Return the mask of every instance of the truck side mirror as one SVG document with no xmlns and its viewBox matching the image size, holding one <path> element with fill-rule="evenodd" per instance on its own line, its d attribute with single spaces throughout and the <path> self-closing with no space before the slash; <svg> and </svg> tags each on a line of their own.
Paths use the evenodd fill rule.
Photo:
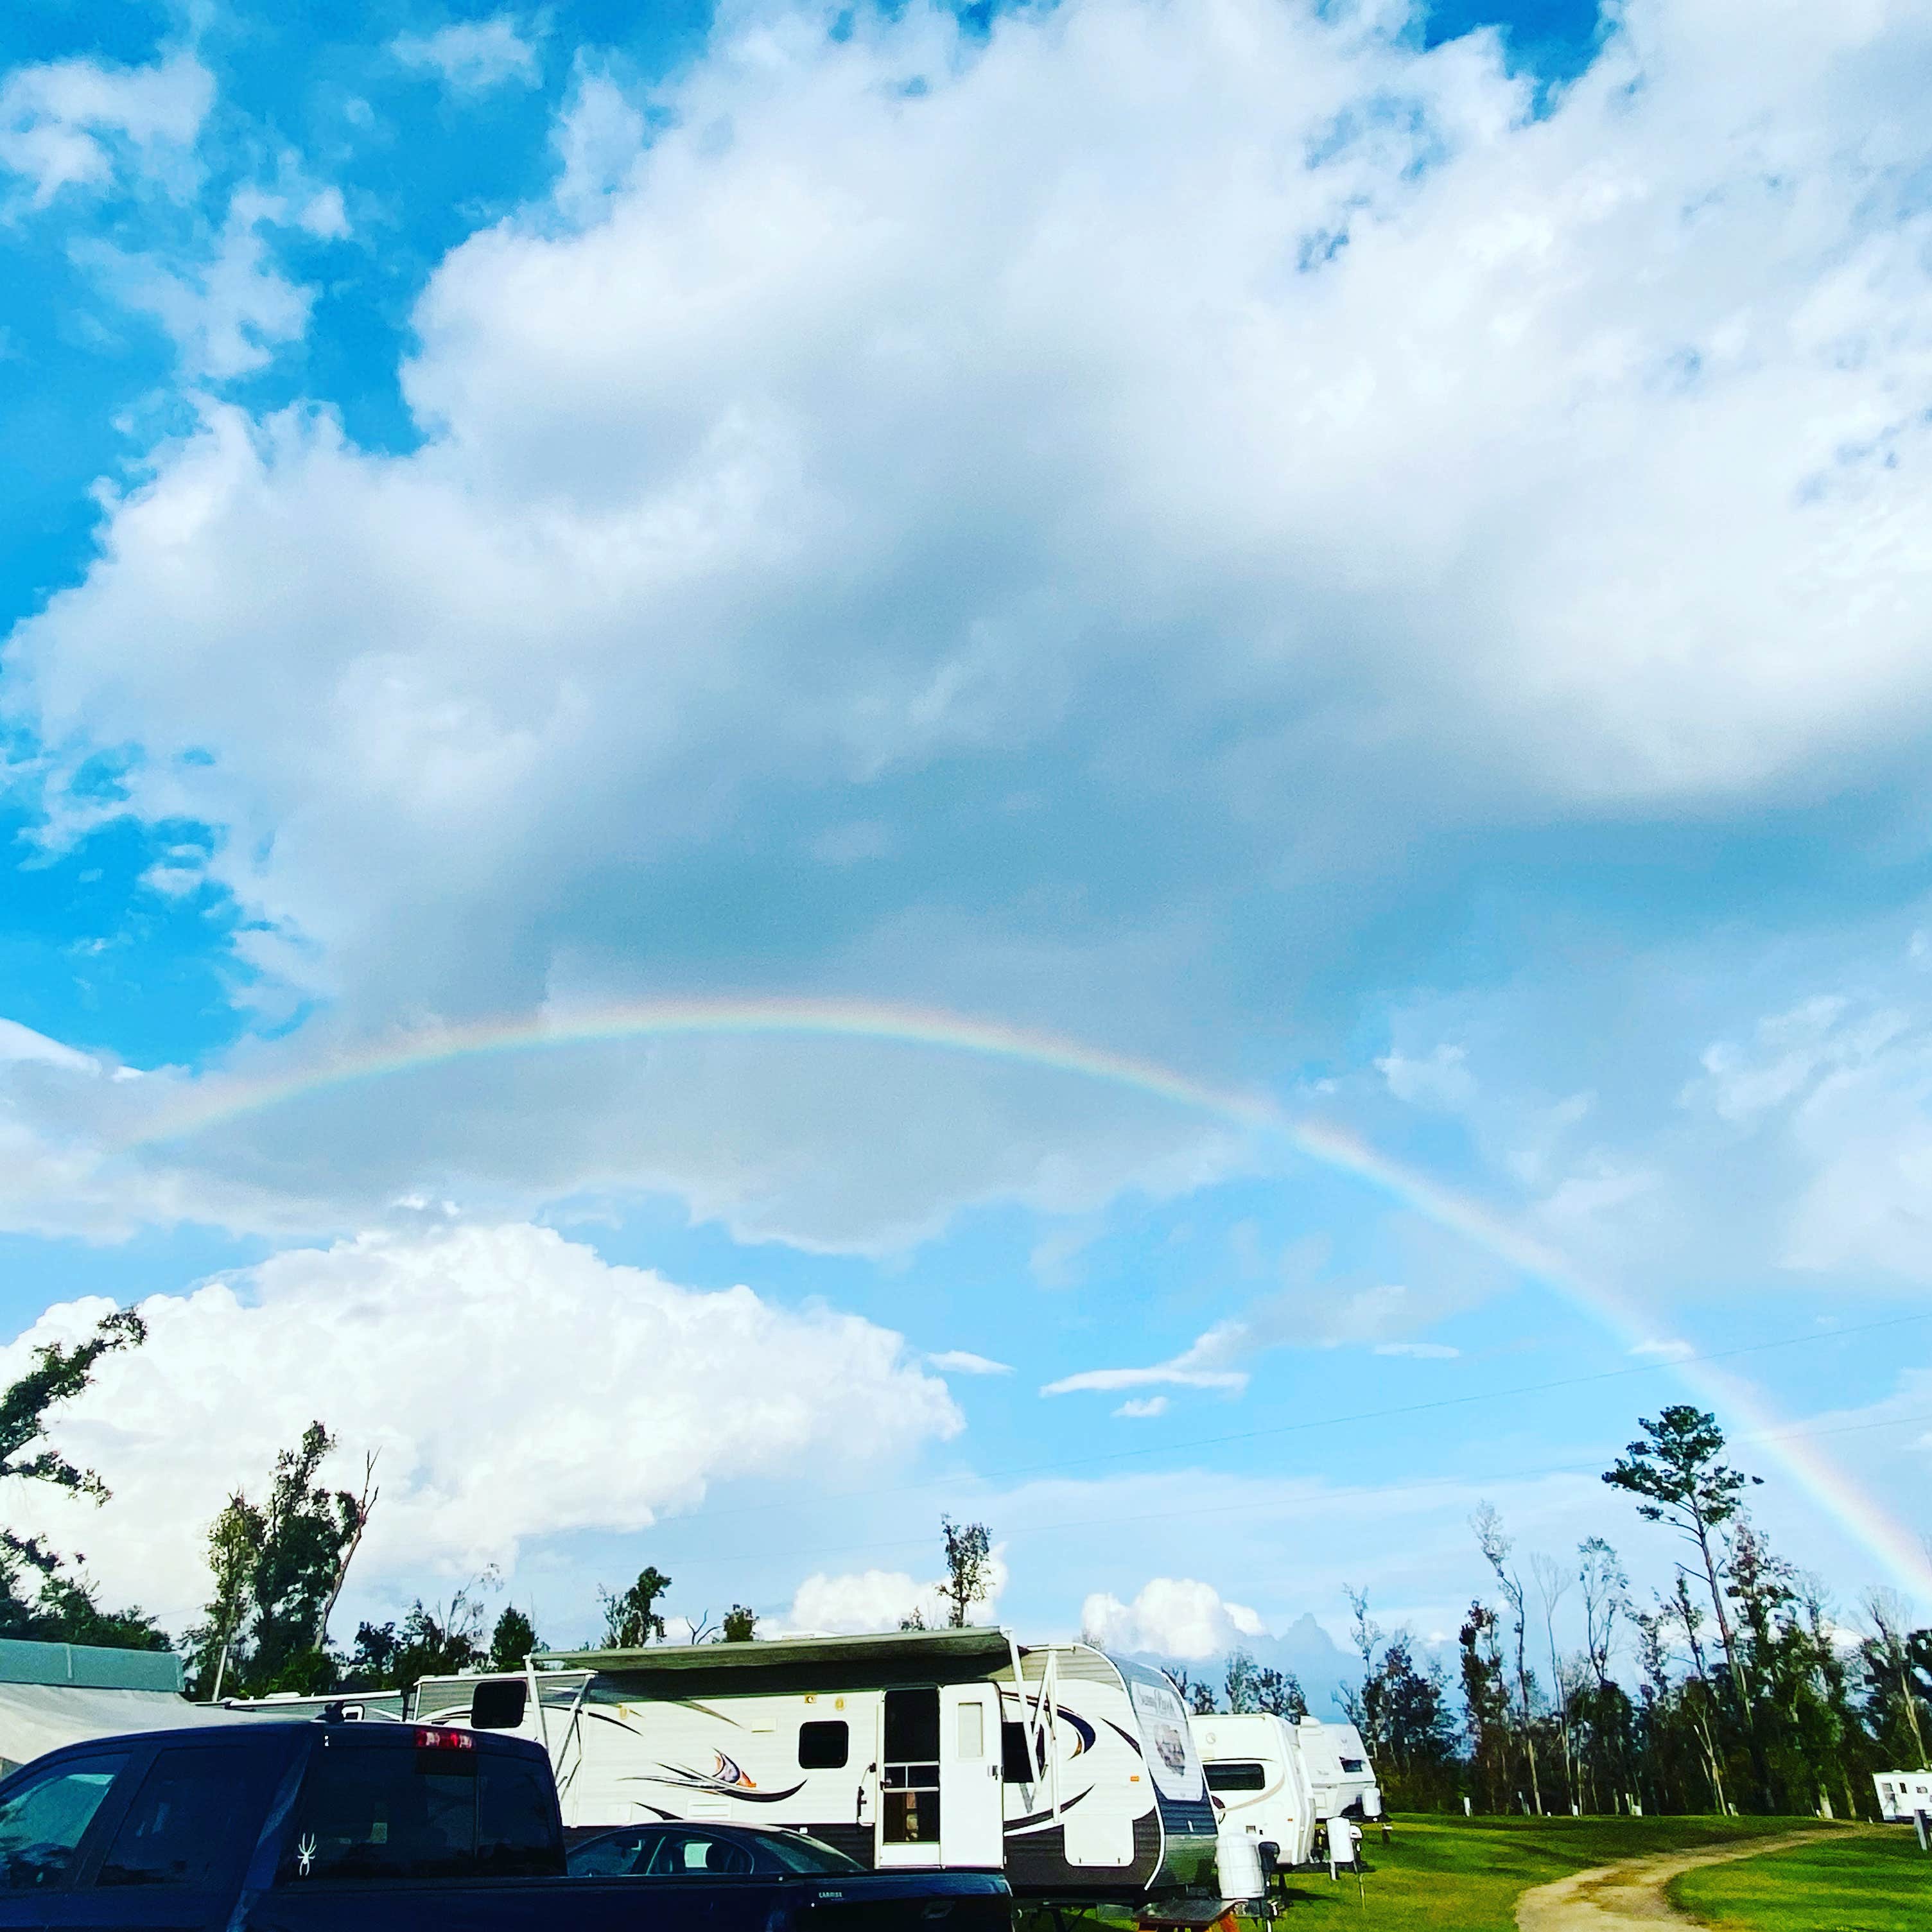
<svg viewBox="0 0 1932 1932">
<path fill-rule="evenodd" d="M 523 1678 L 499 1678 L 479 1682 L 475 1687 L 470 1715 L 471 1728 L 478 1730 L 510 1730 L 519 1728 L 524 1720 L 527 1703 L 528 1684 Z"/>
</svg>

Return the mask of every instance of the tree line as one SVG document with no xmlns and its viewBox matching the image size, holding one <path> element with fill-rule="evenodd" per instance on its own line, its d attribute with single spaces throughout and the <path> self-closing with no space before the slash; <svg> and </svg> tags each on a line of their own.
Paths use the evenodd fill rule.
<svg viewBox="0 0 1932 1932">
<path fill-rule="evenodd" d="M 1602 1475 L 1604 1482 L 1634 1498 L 1640 1520 L 1670 1532 L 1679 1546 L 1671 1586 L 1638 1602 L 1615 1548 L 1602 1536 L 1586 1537 L 1567 1558 L 1533 1552 L 1525 1563 L 1492 1505 L 1479 1506 L 1469 1527 L 1495 1583 L 1494 1601 L 1473 1600 L 1458 1632 L 1454 1683 L 1439 1658 L 1423 1655 L 1412 1631 L 1383 1632 L 1360 1591 L 1348 1592 L 1360 1679 L 1336 1688 L 1340 1702 L 1366 1742 L 1392 1808 L 1523 1811 L 1874 1814 L 1873 1772 L 1925 1766 L 1932 1735 L 1932 1629 L 1911 1628 L 1903 1600 L 1888 1590 L 1868 1594 L 1856 1622 L 1846 1618 L 1822 1580 L 1778 1555 L 1744 1504 L 1760 1482 L 1726 1461 L 1726 1440 L 1714 1417 L 1688 1404 L 1666 1407 Z M 1306 1712 L 1300 1684 L 1237 1652 L 1220 1688 L 1183 1682 L 1197 1710 Z M 1558 1609 L 1575 1593 L 1582 1646 L 1558 1638 Z"/>
<path fill-rule="evenodd" d="M 1775 1552 L 1745 1505 L 1757 1479 L 1732 1466 L 1715 1417 L 1680 1404 L 1651 1419 L 1602 1478 L 1678 1545 L 1672 1585 L 1639 1603 L 1612 1544 L 1592 1534 L 1566 1558 L 1519 1553 L 1494 1508 L 1480 1505 L 1469 1524 L 1495 1594 L 1472 1600 L 1456 1639 L 1456 1678 L 1406 1629 L 1382 1630 L 1363 1591 L 1348 1592 L 1360 1679 L 1337 1688 L 1396 1808 L 1498 1811 L 1870 1813 L 1872 1772 L 1926 1765 L 1932 1733 L 1932 1629 L 1914 1628 L 1894 1593 L 1869 1593 L 1854 1625 L 1820 1581 Z M 512 1604 L 489 1618 L 494 1574 L 339 1642 L 330 1625 L 380 1492 L 372 1455 L 356 1490 L 329 1485 L 322 1471 L 338 1444 L 319 1420 L 278 1457 L 259 1493 L 232 1491 L 206 1533 L 212 1593 L 200 1619 L 174 1640 L 140 1607 L 104 1608 L 80 1555 L 0 1527 L 0 1636 L 180 1651 L 194 1696 L 385 1689 L 471 1670 L 516 1670 L 544 1648 L 530 1616 Z M 0 1398 L 0 1473 L 102 1501 L 100 1478 L 62 1456 L 46 1434 L 50 1414 L 86 1388 L 99 1361 L 146 1339 L 138 1314 L 119 1310 L 78 1344 L 48 1343 Z M 1295 1676 L 1235 1652 L 1218 1685 L 1174 1673 L 1191 1708 L 1306 1715 L 1308 1702 Z M 650 1565 L 622 1590 L 598 1592 L 605 1625 L 583 1648 L 635 1648 L 667 1639 L 668 1576 Z M 962 1627 L 987 1600 L 994 1575 L 988 1531 L 943 1520 L 946 1578 L 934 1593 L 943 1622 Z M 757 1613 L 734 1603 L 719 1621 L 685 1619 L 688 1641 L 747 1641 L 757 1636 Z M 1582 1645 L 1559 1640 L 1557 1610 L 1574 1592 Z"/>
</svg>

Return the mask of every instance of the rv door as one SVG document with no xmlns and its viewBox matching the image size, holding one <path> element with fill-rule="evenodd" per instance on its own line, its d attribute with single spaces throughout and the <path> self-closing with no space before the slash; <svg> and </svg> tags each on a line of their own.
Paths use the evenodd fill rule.
<svg viewBox="0 0 1932 1932">
<path fill-rule="evenodd" d="M 990 1684 L 968 1684 L 941 1690 L 940 1788 L 944 1862 L 948 1868 L 978 1868 L 998 1871 L 1004 1865 L 1004 1789 L 1001 1777 L 999 1691 Z"/>
<path fill-rule="evenodd" d="M 874 1863 L 879 1868 L 936 1867 L 941 1864 L 941 1695 L 937 1686 L 886 1689 L 882 1699 L 879 1720 L 879 1801 L 876 1828 Z"/>
</svg>

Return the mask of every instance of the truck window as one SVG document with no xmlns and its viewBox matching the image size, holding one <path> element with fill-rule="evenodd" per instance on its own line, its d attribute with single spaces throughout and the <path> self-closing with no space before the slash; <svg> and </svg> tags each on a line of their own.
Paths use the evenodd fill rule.
<svg viewBox="0 0 1932 1932">
<path fill-rule="evenodd" d="M 498 1877 L 541 1876 L 563 1871 L 561 1839 L 555 1822 L 548 1772 L 530 1762 L 484 1760 L 480 1768 L 477 1811 L 477 1864 L 482 1875 Z"/>
<path fill-rule="evenodd" d="M 560 1836 L 539 1767 L 518 1758 L 458 1748 L 400 1749 L 338 1745 L 316 1753 L 301 1793 L 277 1881 L 283 1884 L 562 1874 L 564 1864 Z"/>
<path fill-rule="evenodd" d="M 259 1805 L 260 1768 L 254 1754 L 218 1748 L 171 1748 L 158 1754 L 117 1832 L 94 1882 L 98 1886 L 168 1886 L 206 1889 L 218 1883 L 221 1868 L 231 1862 Z"/>
<path fill-rule="evenodd" d="M 1203 1768 L 1209 1790 L 1216 1792 L 1257 1792 L 1264 1790 L 1267 1780 L 1264 1766 L 1258 1761 L 1223 1761 L 1204 1763 Z"/>
<path fill-rule="evenodd" d="M 844 1720 L 805 1722 L 800 1726 L 797 1756 L 799 1768 L 809 1769 L 843 1768 L 849 1759 L 849 1732 Z"/>
<path fill-rule="evenodd" d="M 64 1880 L 80 1843 L 117 1775 L 128 1762 L 124 1754 L 102 1754 L 68 1761 L 16 1787 L 0 1805 L 0 1889 L 25 1889 L 57 1885 Z"/>
</svg>

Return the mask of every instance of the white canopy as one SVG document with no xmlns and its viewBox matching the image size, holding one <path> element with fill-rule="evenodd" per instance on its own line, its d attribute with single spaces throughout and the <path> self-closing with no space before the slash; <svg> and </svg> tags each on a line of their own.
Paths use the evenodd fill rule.
<svg viewBox="0 0 1932 1932">
<path fill-rule="evenodd" d="M 0 1682 L 0 1759 L 8 1770 L 56 1748 L 98 1737 L 166 1728 L 242 1721 L 227 1712 L 192 1704 L 174 1692 Z"/>
</svg>

